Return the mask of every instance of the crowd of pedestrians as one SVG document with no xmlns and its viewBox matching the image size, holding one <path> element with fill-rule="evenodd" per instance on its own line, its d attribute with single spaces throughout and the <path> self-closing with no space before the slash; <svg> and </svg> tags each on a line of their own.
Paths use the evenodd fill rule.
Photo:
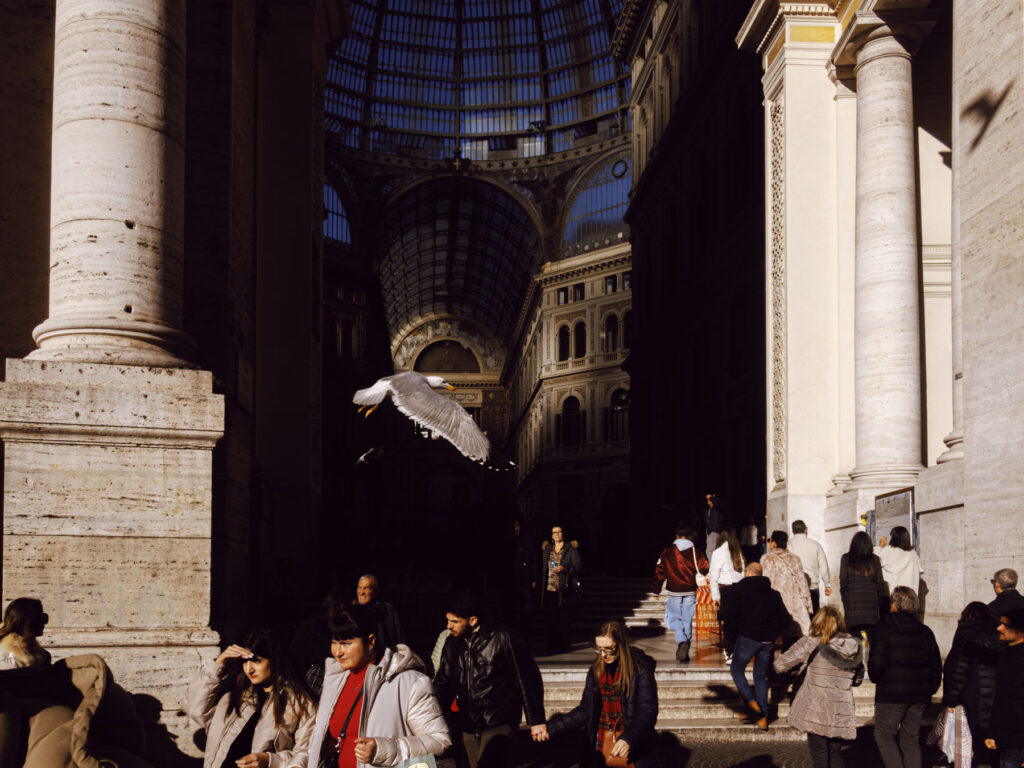
<svg viewBox="0 0 1024 768">
<path fill-rule="evenodd" d="M 353 768 L 408 765 L 453 751 L 461 768 L 503 768 L 532 739 L 534 751 L 553 738 L 577 738 L 581 765 L 654 768 L 665 763 L 656 736 L 659 705 L 654 659 L 633 644 L 622 621 L 606 620 L 593 632 L 593 657 L 578 706 L 547 719 L 542 676 L 520 630 L 488 619 L 475 592 L 458 592 L 446 602 L 444 626 L 429 666 L 407 645 L 396 607 L 380 599 L 377 577 L 364 573 L 352 589 L 335 589 L 285 644 L 280 634 L 256 627 L 201 668 L 191 681 L 182 708 L 205 732 L 204 768 Z M 839 600 L 833 598 L 827 557 L 801 520 L 792 522 L 792 534 L 773 530 L 764 553 L 751 553 L 726 517 L 712 517 L 717 500 L 709 495 L 706 525 L 716 530 L 710 557 L 700 545 L 711 540 L 682 520 L 654 566 L 655 592 L 668 591 L 665 619 L 676 643 L 675 662 L 688 664 L 698 594 L 709 592 L 722 623 L 722 646 L 745 716 L 758 730 L 768 731 L 773 713 L 769 693 L 769 675 L 793 678 L 787 724 L 804 732 L 814 768 L 842 768 L 844 746 L 858 734 L 854 690 L 867 677 L 874 685 L 873 737 L 884 768 L 919 768 L 922 764 L 921 736 L 927 707 L 941 687 L 944 712 L 964 712 L 974 749 L 974 763 L 1010 768 L 1024 765 L 1024 598 L 1017 592 L 1017 572 L 1004 567 L 991 578 L 995 600 L 965 606 L 944 664 L 933 632 L 923 621 L 919 593 L 921 566 L 906 529 L 897 526 L 876 549 L 865 532 L 855 533 L 839 565 Z M 512 615 L 520 621 L 538 599 L 548 616 L 551 646 L 560 651 L 569 645 L 567 615 L 583 569 L 578 548 L 557 525 L 544 545 L 534 546 L 517 523 L 513 586 L 521 598 Z M 0 626 L 0 670 L 56 669 L 38 642 L 49 620 L 38 600 L 21 597 L 9 603 Z M 43 678 L 0 677 L 0 689 L 10 702 L 22 690 Z M 520 744 L 521 721 L 529 731 Z M 4 710 L 9 721 L 17 708 Z"/>
</svg>

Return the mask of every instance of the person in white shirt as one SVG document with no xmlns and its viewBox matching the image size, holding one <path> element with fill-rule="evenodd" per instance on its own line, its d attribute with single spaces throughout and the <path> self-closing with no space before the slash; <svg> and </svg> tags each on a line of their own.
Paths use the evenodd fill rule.
<svg viewBox="0 0 1024 768">
<path fill-rule="evenodd" d="M 738 583 L 743 577 L 745 563 L 737 535 L 733 528 L 726 528 L 717 536 L 717 545 L 710 558 L 710 569 L 708 575 L 712 598 L 719 606 L 719 616 L 723 615 L 722 608 L 732 585 Z M 723 652 L 727 661 L 731 660 L 733 650 L 729 642 L 724 642 Z"/>
<path fill-rule="evenodd" d="M 793 535 L 789 542 L 788 548 L 800 558 L 805 575 L 808 580 L 814 613 L 816 614 L 820 606 L 820 586 L 824 586 L 825 596 L 831 596 L 830 574 L 827 560 L 824 551 L 818 542 L 808 538 L 806 524 L 801 520 L 795 520 L 791 526 Z"/>
<path fill-rule="evenodd" d="M 891 530 L 888 538 L 882 537 L 878 546 L 874 548 L 874 553 L 878 556 L 881 563 L 883 580 L 887 583 L 890 594 L 897 586 L 904 586 L 914 590 L 915 594 L 919 593 L 920 576 L 923 572 L 918 555 L 912 545 L 908 529 L 902 526 L 896 526 Z"/>
</svg>

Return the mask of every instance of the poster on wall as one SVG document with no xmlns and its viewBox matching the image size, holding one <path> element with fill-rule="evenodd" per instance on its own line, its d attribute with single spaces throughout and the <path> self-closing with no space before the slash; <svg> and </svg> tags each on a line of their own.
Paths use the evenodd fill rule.
<svg viewBox="0 0 1024 768">
<path fill-rule="evenodd" d="M 918 516 L 915 514 L 913 488 L 905 488 L 875 497 L 875 507 L 872 522 L 869 533 L 875 546 L 878 546 L 883 537 L 888 538 L 890 531 L 897 526 L 905 526 L 910 533 L 912 545 L 920 556 Z"/>
</svg>

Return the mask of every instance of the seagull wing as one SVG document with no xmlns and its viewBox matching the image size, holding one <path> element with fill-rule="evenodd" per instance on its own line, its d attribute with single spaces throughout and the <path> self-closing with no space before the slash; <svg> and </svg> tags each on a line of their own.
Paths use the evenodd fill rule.
<svg viewBox="0 0 1024 768">
<path fill-rule="evenodd" d="M 403 378 L 394 382 L 392 389 L 392 399 L 398 409 L 416 423 L 437 433 L 454 445 L 462 454 L 477 462 L 485 462 L 489 454 L 490 443 L 465 409 L 455 401 L 432 390 L 424 377 L 417 378 Z"/>
<path fill-rule="evenodd" d="M 370 387 L 358 390 L 353 397 L 353 403 L 359 405 L 370 406 L 379 404 L 392 390 L 392 382 L 393 376 L 388 376 L 378 380 Z"/>
</svg>

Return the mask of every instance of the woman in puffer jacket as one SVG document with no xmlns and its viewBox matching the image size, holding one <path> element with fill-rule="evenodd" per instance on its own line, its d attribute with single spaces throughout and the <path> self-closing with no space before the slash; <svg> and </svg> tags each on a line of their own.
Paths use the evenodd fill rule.
<svg viewBox="0 0 1024 768">
<path fill-rule="evenodd" d="M 292 671 L 287 649 L 279 639 L 266 629 L 254 629 L 247 634 L 242 645 L 232 645 L 206 666 L 188 688 L 184 711 L 207 732 L 203 768 L 306 768 L 305 757 L 314 722 L 313 702 L 304 685 Z"/>
<path fill-rule="evenodd" d="M 975 755 L 979 759 L 984 757 L 984 735 L 988 730 L 995 693 L 996 679 L 996 666 L 1003 647 L 998 638 L 997 621 L 992 618 L 985 604 L 977 601 L 968 604 L 961 614 L 951 647 L 943 669 L 943 704 L 950 711 L 960 704 L 964 707 L 973 742 Z"/>
<path fill-rule="evenodd" d="M 816 613 L 811 622 L 810 634 L 800 639 L 773 663 L 776 672 L 784 672 L 802 664 L 807 664 L 806 675 L 795 696 L 787 720 L 789 725 L 807 733 L 813 768 L 844 768 L 841 753 L 842 742 L 856 739 L 856 717 L 852 687 L 859 684 L 864 672 L 861 643 L 847 632 L 842 617 L 834 607 L 824 606 Z"/>
<path fill-rule="evenodd" d="M 429 677 L 423 672 L 424 664 L 408 646 L 400 643 L 393 648 L 383 648 L 377 638 L 379 619 L 374 609 L 367 605 L 354 604 L 330 618 L 332 658 L 326 661 L 324 681 L 308 751 L 308 767 L 353 768 L 360 766 L 392 766 L 405 759 L 427 755 L 440 755 L 451 743 L 449 730 Z M 307 762 L 289 763 L 289 768 L 302 768 Z"/>
<path fill-rule="evenodd" d="M 555 715 L 548 722 L 548 733 L 553 737 L 572 731 L 585 732 L 587 747 L 580 766 L 603 766 L 602 750 L 613 756 L 626 758 L 638 768 L 653 768 L 662 764 L 655 745 L 656 735 L 655 728 L 658 712 L 657 686 L 654 674 L 655 661 L 641 650 L 632 648 L 624 625 L 618 621 L 607 621 L 600 626 L 595 637 L 596 660 L 587 674 L 580 704 L 568 713 Z"/>
</svg>

